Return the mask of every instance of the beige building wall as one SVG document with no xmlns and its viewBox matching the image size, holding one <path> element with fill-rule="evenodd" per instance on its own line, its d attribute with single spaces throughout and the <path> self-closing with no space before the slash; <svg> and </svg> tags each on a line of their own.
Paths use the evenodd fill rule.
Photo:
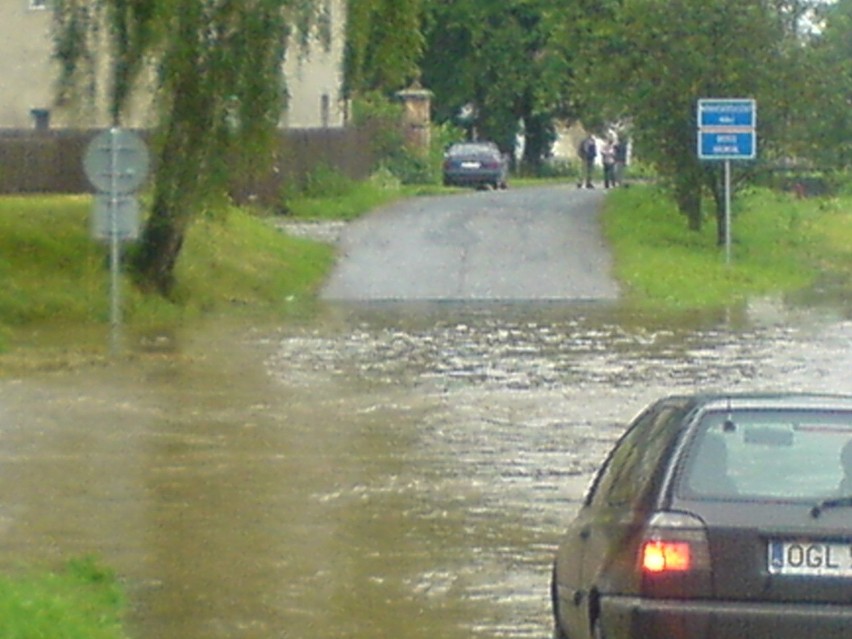
<svg viewBox="0 0 852 639">
<path fill-rule="evenodd" d="M 340 127 L 346 123 L 347 111 L 342 97 L 346 15 L 346 0 L 324 0 L 323 7 L 330 24 L 330 42 L 325 43 L 318 33 L 312 40 L 310 51 L 301 53 L 296 46 L 289 46 L 285 68 L 289 98 L 289 106 L 282 119 L 282 126 L 292 128 L 325 127 Z"/>
<path fill-rule="evenodd" d="M 35 123 L 32 113 L 34 109 L 52 110 L 54 81 L 56 68 L 51 61 L 49 45 L 51 41 L 51 14 L 45 7 L 35 8 L 39 3 L 32 0 L 0 0 L 0 127 L 33 128 Z"/>
<path fill-rule="evenodd" d="M 36 128 L 38 114 L 48 113 L 50 128 L 109 126 L 109 118 L 102 99 L 95 103 L 101 106 L 73 111 L 56 107 L 55 85 L 59 72 L 58 66 L 52 59 L 52 14 L 47 7 L 49 0 L 0 0 L 0 128 Z M 302 53 L 290 49 L 285 66 L 290 104 L 282 117 L 282 126 L 294 128 L 323 127 L 339 127 L 345 124 L 346 111 L 341 100 L 345 35 L 345 0 L 323 0 L 331 37 L 327 46 L 318 35 L 312 41 L 309 51 Z M 125 123 L 133 128 L 149 125 L 148 96 L 140 96 Z M 96 89 L 101 96 L 105 95 L 106 86 L 102 83 Z"/>
</svg>

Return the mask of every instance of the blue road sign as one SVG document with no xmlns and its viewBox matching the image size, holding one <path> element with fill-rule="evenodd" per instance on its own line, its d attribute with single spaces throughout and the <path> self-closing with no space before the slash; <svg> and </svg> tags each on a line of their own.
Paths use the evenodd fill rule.
<svg viewBox="0 0 852 639">
<path fill-rule="evenodd" d="M 752 159 L 756 156 L 755 149 L 755 137 L 753 132 L 732 131 L 728 132 L 718 131 L 701 131 L 699 143 L 699 159 Z"/>
<path fill-rule="evenodd" d="M 698 155 L 701 160 L 731 160 L 752 159 L 756 157 L 756 102 L 751 99 L 701 99 L 698 103 Z"/>
</svg>

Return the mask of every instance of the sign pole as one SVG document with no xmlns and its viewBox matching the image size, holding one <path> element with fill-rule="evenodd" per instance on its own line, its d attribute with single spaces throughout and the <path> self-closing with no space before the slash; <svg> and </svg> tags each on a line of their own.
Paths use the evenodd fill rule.
<svg viewBox="0 0 852 639">
<path fill-rule="evenodd" d="M 731 161 L 726 159 L 724 163 L 725 185 L 725 234 L 726 256 L 726 265 L 731 266 L 732 240 L 732 231 L 731 226 L 732 222 L 731 207 Z"/>
<path fill-rule="evenodd" d="M 120 269 L 121 255 L 118 225 L 118 189 L 117 185 L 118 169 L 118 150 L 117 129 L 113 127 L 110 131 L 110 191 L 109 195 L 110 241 L 111 289 L 111 355 L 116 356 L 120 351 L 121 314 L 120 309 Z"/>
<path fill-rule="evenodd" d="M 96 238 L 107 241 L 109 245 L 110 264 L 110 353 L 114 356 L 120 353 L 121 339 L 121 293 L 120 289 L 121 253 L 121 242 L 134 239 L 138 236 L 138 202 L 132 195 L 143 183 L 148 173 L 149 157 L 144 143 L 136 134 L 118 127 L 113 127 L 98 134 L 88 145 L 83 160 L 84 170 L 89 180 L 97 190 L 93 208 L 92 229 Z"/>
</svg>

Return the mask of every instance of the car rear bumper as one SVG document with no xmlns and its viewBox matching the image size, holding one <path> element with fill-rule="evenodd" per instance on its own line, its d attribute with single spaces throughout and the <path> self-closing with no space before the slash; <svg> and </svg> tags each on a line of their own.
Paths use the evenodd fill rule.
<svg viewBox="0 0 852 639">
<path fill-rule="evenodd" d="M 504 179 L 504 174 L 500 171 L 481 171 L 475 172 L 453 171 L 446 171 L 444 174 L 444 181 L 449 184 L 464 185 L 490 184 L 501 183 Z"/>
<path fill-rule="evenodd" d="M 631 597 L 606 596 L 601 598 L 601 624 L 604 637 L 622 639 L 799 639 L 811 637 L 815 639 L 848 639 L 852 630 L 852 605 L 800 604 L 782 603 L 743 603 L 724 601 L 653 600 Z"/>
</svg>

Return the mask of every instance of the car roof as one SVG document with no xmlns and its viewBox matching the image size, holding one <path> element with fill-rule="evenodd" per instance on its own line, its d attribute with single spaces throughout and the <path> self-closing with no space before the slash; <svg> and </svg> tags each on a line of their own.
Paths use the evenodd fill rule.
<svg viewBox="0 0 852 639">
<path fill-rule="evenodd" d="M 776 409 L 781 410 L 801 409 L 822 410 L 852 410 L 852 395 L 828 393 L 800 392 L 744 392 L 728 393 L 715 392 L 680 395 L 672 395 L 662 400 L 664 402 L 705 409 L 756 410 Z"/>
</svg>

